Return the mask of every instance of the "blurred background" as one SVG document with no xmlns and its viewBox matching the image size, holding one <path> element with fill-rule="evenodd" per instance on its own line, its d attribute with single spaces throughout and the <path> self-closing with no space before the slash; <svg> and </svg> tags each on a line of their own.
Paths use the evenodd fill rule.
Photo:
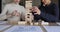
<svg viewBox="0 0 60 32">
<path fill-rule="evenodd" d="M 30 29 L 32 30 L 30 31 L 34 30 L 36 32 L 36 30 L 40 30 L 39 29 L 41 30 L 39 32 L 42 30 L 44 32 L 52 32 L 50 31 L 54 32 L 52 31 L 57 32 L 55 31 L 60 32 L 60 12 L 59 14 L 59 21 L 58 19 L 57 23 L 47 23 L 46 21 L 46 23 L 42 21 L 43 22 L 35 22 L 31 23 L 27 22 L 27 23 L 24 21 L 20 21 L 16 22 L 12 21 L 11 22 L 7 21 L 9 22 L 5 21 L 0 21 L 0 32 L 2 31 L 3 32 L 8 31 L 6 32 L 11 31 L 16 32 L 17 31 L 21 31 L 19 32 L 23 31 L 25 29 L 29 30 Z M 3 9 L 4 9 L 5 5 L 12 2 L 12 0 L 0 0 L 0 14 Z M 41 5 L 41 0 L 31 0 L 32 2 L 32 6 L 37 6 Z M 59 13 L 60 11 L 60 3 L 59 2 L 60 0 L 52 0 L 52 2 L 54 2 L 57 6 L 58 4 L 59 9 Z M 27 0 L 21 0 L 19 4 L 25 7 L 25 1 L 29 1 Z M 34 28 L 31 29 L 31 28 L 32 26 Z M 23 28 L 22 30 L 20 29 Z M 37 29 L 35 30 L 33 29 Z M 28 5 L 28 7 L 29 7 L 29 6 Z M 32 24 L 32 25 L 31 26 L 31 24 Z M 21 25 L 21 26 L 20 27 L 20 25 Z M 25 25 L 26 25 L 26 26 L 25 27 Z M 38 27 L 37 28 L 37 26 L 38 26 Z M 17 27 L 18 27 L 18 28 L 17 29 Z M 24 32 L 25 32 L 26 31 L 24 31 Z"/>
</svg>

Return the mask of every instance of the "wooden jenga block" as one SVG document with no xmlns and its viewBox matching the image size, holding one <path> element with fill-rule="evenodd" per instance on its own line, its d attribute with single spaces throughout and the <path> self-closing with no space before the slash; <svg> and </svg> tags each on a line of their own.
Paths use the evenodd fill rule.
<svg viewBox="0 0 60 32">
<path fill-rule="evenodd" d="M 26 13 L 26 14 L 25 20 L 28 21 L 26 20 L 31 21 L 33 20 L 33 18 L 32 13 Z"/>
<path fill-rule="evenodd" d="M 30 10 L 32 7 L 32 1 L 26 1 L 25 7 L 28 13 L 29 12 L 32 10 Z"/>
<path fill-rule="evenodd" d="M 32 8 L 32 1 L 26 1 L 25 7 L 28 9 Z"/>
<path fill-rule="evenodd" d="M 20 21 L 19 20 L 18 25 L 26 25 L 26 21 Z"/>
<path fill-rule="evenodd" d="M 49 23 L 47 22 L 42 21 L 41 25 L 49 25 Z"/>
</svg>

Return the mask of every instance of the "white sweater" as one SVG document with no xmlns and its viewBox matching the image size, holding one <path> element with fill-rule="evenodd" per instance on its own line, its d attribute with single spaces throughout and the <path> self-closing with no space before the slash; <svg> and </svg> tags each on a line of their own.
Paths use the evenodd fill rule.
<svg viewBox="0 0 60 32">
<path fill-rule="evenodd" d="M 19 12 L 21 15 L 25 16 L 26 11 L 25 8 L 23 6 L 21 6 L 18 4 L 11 3 L 6 5 L 3 10 L 2 13 L 0 15 L 1 18 L 2 16 L 6 15 L 6 12 L 7 14 L 11 14 L 13 11 L 17 10 L 17 12 Z M 20 17 L 17 17 L 17 16 L 12 16 L 11 18 L 8 18 L 9 21 L 12 20 L 12 21 L 19 21 L 21 16 Z M 8 13 L 7 12 L 8 12 Z M 7 17 L 7 16 L 6 16 Z"/>
</svg>

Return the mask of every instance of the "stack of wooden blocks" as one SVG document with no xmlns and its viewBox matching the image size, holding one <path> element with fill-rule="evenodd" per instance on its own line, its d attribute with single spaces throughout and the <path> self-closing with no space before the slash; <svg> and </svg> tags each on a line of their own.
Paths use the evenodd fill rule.
<svg viewBox="0 0 60 32">
<path fill-rule="evenodd" d="M 26 2 L 25 6 L 26 10 L 25 19 L 25 21 L 19 21 L 18 24 L 21 25 L 25 25 L 23 24 L 28 25 L 33 25 L 32 20 L 33 20 L 33 16 L 32 13 L 29 12 L 32 10 L 30 10 L 32 7 L 32 1 L 30 0 L 28 1 L 24 1 Z"/>
<path fill-rule="evenodd" d="M 33 25 L 32 20 L 33 20 L 33 16 L 32 13 L 29 12 L 32 10 L 30 10 L 32 7 L 32 1 L 30 0 L 31 1 L 26 1 L 26 2 L 25 6 L 27 11 L 25 19 L 25 21 L 28 23 L 26 24 Z"/>
</svg>

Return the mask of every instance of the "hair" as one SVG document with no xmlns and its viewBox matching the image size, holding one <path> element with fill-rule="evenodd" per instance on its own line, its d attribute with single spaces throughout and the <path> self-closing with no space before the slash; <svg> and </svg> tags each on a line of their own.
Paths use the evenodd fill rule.
<svg viewBox="0 0 60 32">
<path fill-rule="evenodd" d="M 43 4 L 42 0 L 41 1 L 42 6 Z M 50 0 L 50 1 L 51 1 L 52 0 Z"/>
</svg>

